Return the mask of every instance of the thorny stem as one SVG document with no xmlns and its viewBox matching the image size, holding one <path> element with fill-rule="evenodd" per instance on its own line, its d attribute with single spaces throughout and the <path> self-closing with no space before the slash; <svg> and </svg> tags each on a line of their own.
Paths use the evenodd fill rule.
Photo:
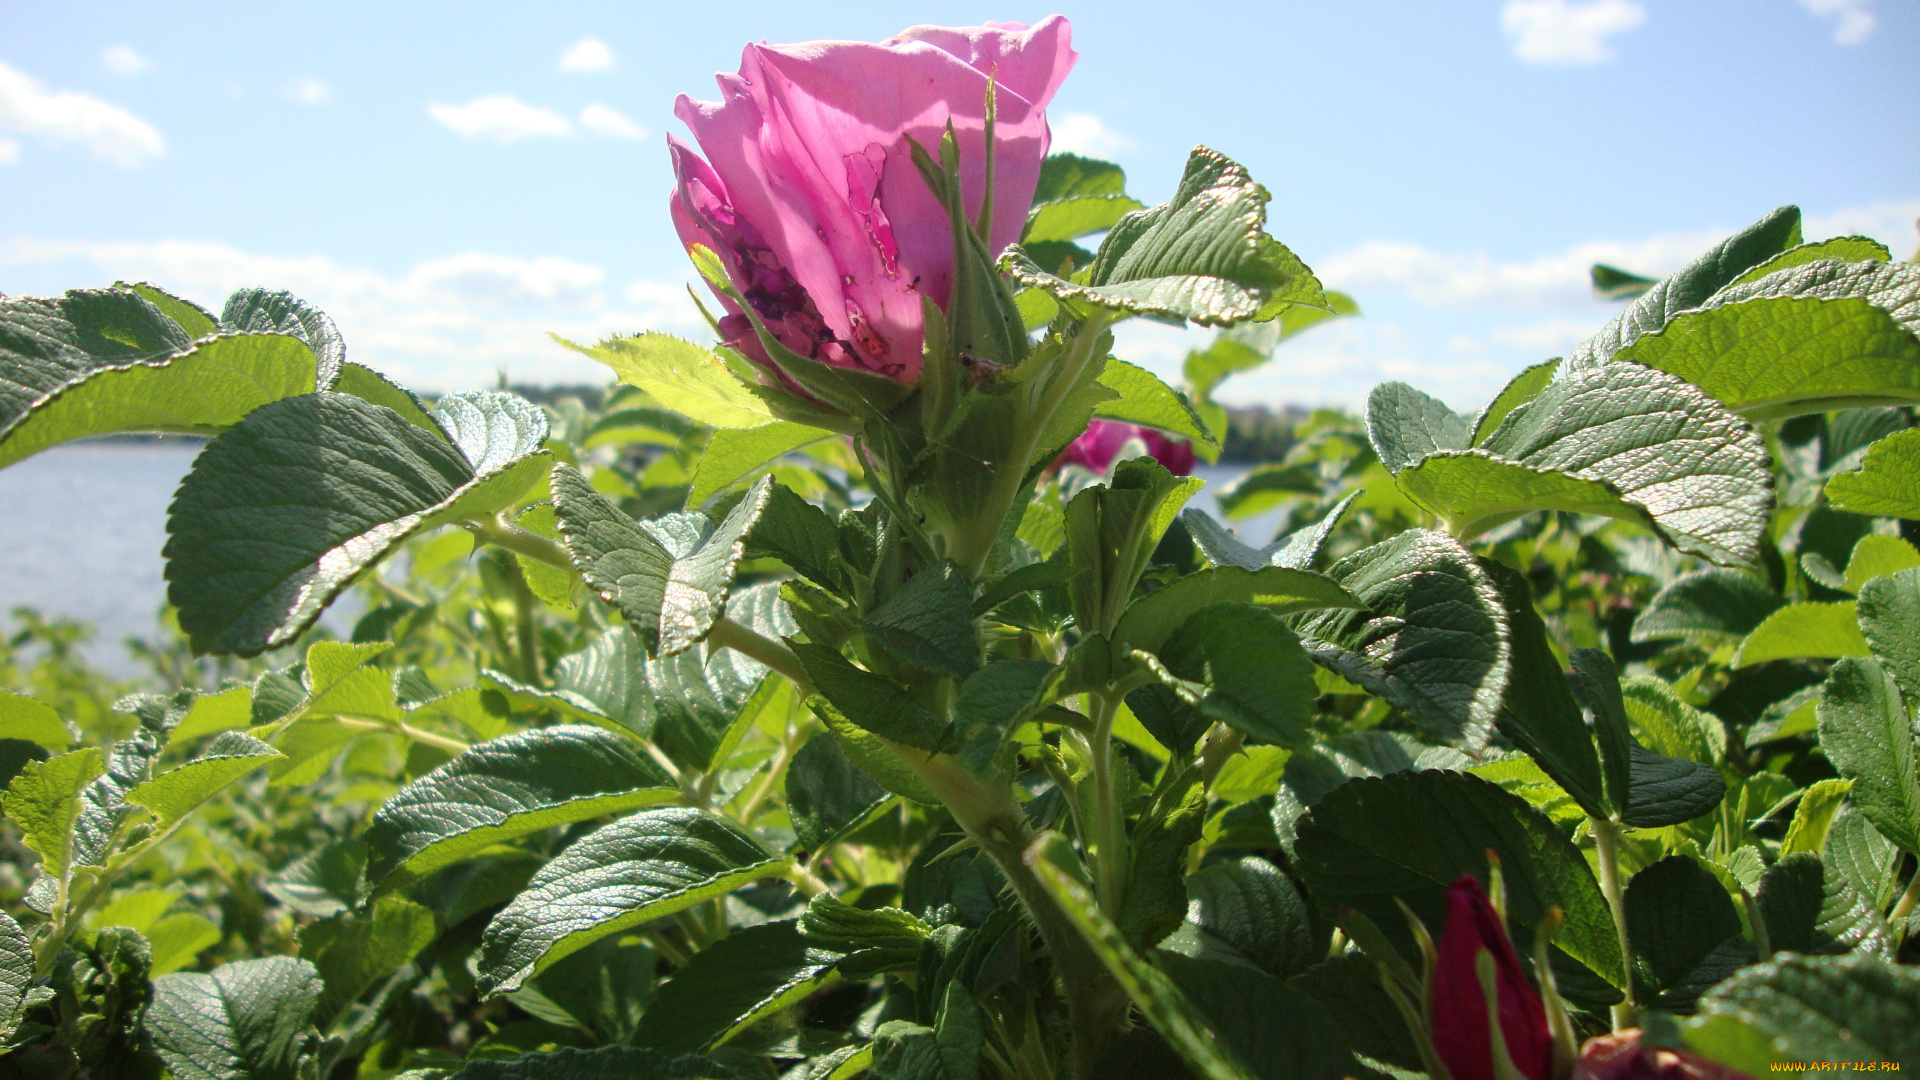
<svg viewBox="0 0 1920 1080">
<path fill-rule="evenodd" d="M 516 611 L 515 636 L 524 677 L 530 685 L 539 686 L 544 683 L 535 614 L 537 602 L 523 569 L 516 560 L 505 560 L 504 571 L 512 589 Z"/>
<path fill-rule="evenodd" d="M 1096 890 L 1102 908 L 1110 919 L 1119 920 L 1129 876 L 1128 844 L 1124 816 L 1124 793 L 1120 792 L 1111 729 L 1117 711 L 1118 699 L 1106 693 L 1089 694 L 1094 729 L 1088 740 L 1095 793 L 1094 830 L 1096 845 L 1093 855 Z"/>
<path fill-rule="evenodd" d="M 788 678 L 804 698 L 814 694 L 815 690 L 798 657 L 790 648 L 749 628 L 723 617 L 714 623 L 707 640 L 711 648 L 731 648 L 761 663 Z"/>
<path fill-rule="evenodd" d="M 1618 1032 L 1632 1026 L 1637 1011 L 1632 988 L 1632 955 L 1625 915 L 1623 896 L 1619 875 L 1617 844 L 1620 826 L 1612 820 L 1589 815 L 1589 823 L 1595 842 L 1601 889 L 1611 911 L 1615 923 L 1627 985 L 1623 989 L 1624 999 L 1610 1008 L 1613 1030 Z"/>
</svg>

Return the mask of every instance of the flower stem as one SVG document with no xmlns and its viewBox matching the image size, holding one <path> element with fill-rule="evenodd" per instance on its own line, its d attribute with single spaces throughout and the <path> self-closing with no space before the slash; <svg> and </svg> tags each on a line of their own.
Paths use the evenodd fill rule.
<svg viewBox="0 0 1920 1080">
<path fill-rule="evenodd" d="M 1632 986 L 1632 955 L 1625 915 L 1623 892 L 1619 876 L 1618 859 L 1619 825 L 1611 820 L 1589 815 L 1589 824 L 1595 841 L 1601 889 L 1613 916 L 1619 941 L 1626 985 L 1623 989 L 1623 1001 L 1611 1007 L 1612 1030 L 1618 1032 L 1632 1026 L 1637 1011 Z"/>
</svg>

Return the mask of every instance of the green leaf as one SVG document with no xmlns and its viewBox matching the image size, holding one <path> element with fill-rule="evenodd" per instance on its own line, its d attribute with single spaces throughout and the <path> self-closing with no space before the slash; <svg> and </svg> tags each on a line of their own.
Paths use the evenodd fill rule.
<svg viewBox="0 0 1920 1080">
<path fill-rule="evenodd" d="M 229 295 L 220 317 L 220 329 L 227 332 L 283 334 L 293 337 L 307 345 L 318 360 L 317 389 L 331 389 L 341 374 L 345 361 L 345 342 L 333 321 L 325 313 L 284 291 L 274 291 L 261 288 L 246 288 Z"/>
<path fill-rule="evenodd" d="M 341 365 L 339 377 L 328 389 L 353 396 L 393 410 L 422 430 L 441 435 L 446 433 L 419 397 L 384 375 L 357 363 L 348 362 Z"/>
<path fill-rule="evenodd" d="M 533 984 L 509 996 L 516 1004 L 532 1004 L 540 998 L 563 1014 L 566 1025 L 583 1028 L 601 1042 L 629 1043 L 656 989 L 659 957 L 653 948 L 634 935 L 612 935 L 575 952 L 548 968 Z"/>
<path fill-rule="evenodd" d="M 438 438 L 389 409 L 343 394 L 309 394 L 265 404 L 207 446 L 182 484 L 169 511 L 169 540 L 165 549 L 170 600 L 180 608 L 179 620 L 197 652 L 251 655 L 285 644 L 307 628 L 331 600 L 369 566 L 420 530 L 505 508 L 537 479 L 545 464 L 546 414 L 520 398 L 490 392 L 448 395 L 432 414 L 452 439 Z"/>
<path fill-rule="evenodd" d="M 1558 358 L 1527 367 L 1507 383 L 1500 393 L 1474 418 L 1469 446 L 1477 446 L 1496 430 L 1508 415 L 1516 408 L 1536 398 L 1552 382 L 1561 362 Z"/>
<path fill-rule="evenodd" d="M 725 429 L 755 428 L 775 422 L 767 406 L 732 374 L 718 356 L 692 343 L 663 333 L 651 332 L 633 336 L 613 336 L 594 346 L 583 346 L 555 335 L 554 340 L 565 347 L 591 357 L 610 367 L 620 382 L 639 387 L 661 403 L 707 426 Z"/>
<path fill-rule="evenodd" d="M 972 588 L 964 573 L 949 559 L 920 571 L 862 622 L 870 636 L 895 658 L 958 681 L 967 679 L 980 665 L 980 647 L 972 617 Z"/>
<path fill-rule="evenodd" d="M 747 1026 L 786 1009 L 835 980 L 834 970 L 839 954 L 813 948 L 790 919 L 737 930 L 699 952 L 659 987 L 633 1036 L 633 1042 L 671 1055 L 707 1051 Z"/>
<path fill-rule="evenodd" d="M 1916 766 L 1916 737 L 1909 707 L 1886 667 L 1872 658 L 1845 658 L 1831 666 L 1818 712 L 1819 744 L 1841 776 L 1855 781 L 1850 794 L 1857 809 L 1885 836 L 1906 851 L 1920 853 L 1920 772 Z"/>
<path fill-rule="evenodd" d="M 1087 888 L 1054 861 L 1045 834 L 1029 850 L 1026 859 L 1062 913 L 1072 923 L 1133 1002 L 1201 1080 L 1251 1080 L 1256 1076 L 1212 1030 L 1208 1018 L 1183 996 L 1165 974 L 1137 955 L 1116 926 L 1108 920 Z"/>
<path fill-rule="evenodd" d="M 1115 625 L 1158 543 L 1187 499 L 1205 483 L 1197 478 L 1176 478 L 1155 460 L 1142 457 L 1118 463 L 1108 484 L 1085 487 L 1066 505 L 1066 541 L 1070 564 L 1090 570 L 1068 582 L 1074 617 L 1083 633 L 1106 633 Z"/>
<path fill-rule="evenodd" d="M 938 796 L 904 764 L 877 736 L 857 725 L 823 701 L 812 701 L 810 705 L 834 737 L 850 761 L 887 791 L 927 806 L 942 805 Z"/>
<path fill-rule="evenodd" d="M 842 591 L 847 584 L 846 567 L 834 521 L 822 509 L 776 482 L 770 493 L 766 506 L 747 538 L 747 550 L 750 557 L 769 555 L 780 560 L 803 576 L 829 590 Z"/>
<path fill-rule="evenodd" d="M 1776 610 L 1742 642 L 1730 666 L 1736 669 L 1783 658 L 1866 656 L 1869 652 L 1868 643 L 1861 633 L 1854 601 L 1829 603 L 1815 602 L 1789 604 Z"/>
<path fill-rule="evenodd" d="M 1095 406 L 1094 416 L 1153 427 L 1189 439 L 1204 456 L 1209 447 L 1217 457 L 1218 439 L 1201 419 L 1186 396 L 1170 387 L 1149 371 L 1119 359 L 1109 359 L 1097 381 L 1120 396 Z"/>
<path fill-rule="evenodd" d="M 192 338 L 153 304 L 132 292 L 116 289 L 71 290 L 58 299 L 18 298 L 0 300 L 0 430 L 11 427 L 35 405 L 69 384 L 85 379 L 90 371 L 104 365 L 122 365 L 163 357 L 192 347 Z"/>
<path fill-rule="evenodd" d="M 949 739 L 948 725 L 901 687 L 890 680 L 857 667 L 834 649 L 810 643 L 793 643 L 793 648 L 820 694 L 835 712 L 867 732 L 932 753 L 945 748 Z"/>
<path fill-rule="evenodd" d="M 35 961 L 30 938 L 12 918 L 0 911 L 0 1040 L 10 1039 L 18 1025 L 34 978 Z"/>
<path fill-rule="evenodd" d="M 1690 1012 L 1697 996 L 1739 966 L 1752 961 L 1752 952 L 1742 936 L 1742 921 L 1725 887 L 1693 858 L 1676 855 L 1663 858 L 1635 874 L 1628 884 L 1623 902 L 1629 939 L 1633 944 L 1636 983 L 1641 987 L 1637 1001 L 1671 1012 Z"/>
<path fill-rule="evenodd" d="M 1045 243 L 1051 241 L 1072 241 L 1091 234 L 1108 230 L 1129 212 L 1145 209 L 1144 204 L 1122 193 L 1072 195 L 1037 204 L 1029 211 L 1020 241 L 1024 244 Z"/>
<path fill-rule="evenodd" d="M 1900 850 L 1871 824 L 1863 813 L 1850 809 L 1840 815 L 1827 832 L 1821 858 L 1831 878 L 1844 881 L 1853 887 L 1875 911 L 1883 910 L 1891 898 L 1896 883 L 1895 872 L 1902 857 Z"/>
<path fill-rule="evenodd" d="M 1859 594 L 1874 578 L 1892 576 L 1902 571 L 1920 567 L 1920 551 L 1905 540 L 1898 537 L 1869 534 L 1856 542 L 1845 571 L 1844 585 L 1847 590 Z"/>
<path fill-rule="evenodd" d="M 74 741 L 74 735 L 52 706 L 26 696 L 0 689 L 0 739 L 12 739 L 32 742 L 56 753 L 64 753 Z"/>
<path fill-rule="evenodd" d="M 1829 479 L 1825 488 L 1826 497 L 1835 507 L 1861 514 L 1920 520 L 1920 429 L 1907 429 L 1888 436 L 1872 444 L 1858 469 L 1838 474 Z"/>
<path fill-rule="evenodd" d="M 145 1024 L 155 1049 L 177 1080 L 297 1080 L 301 1050 L 322 991 L 321 979 L 311 963 L 289 957 L 277 956 L 225 964 L 210 973 L 176 973 L 155 979 Z"/>
<path fill-rule="evenodd" d="M 745 553 L 747 534 L 768 502 L 773 480 L 763 476 L 718 524 L 698 512 L 670 516 L 638 524 L 601 495 L 571 466 L 555 466 L 552 482 L 556 509 L 567 545 L 587 582 L 609 603 L 620 610 L 654 657 L 672 657 L 702 640 L 725 611 L 735 568 Z"/>
<path fill-rule="evenodd" d="M 745 429 L 723 429 L 715 432 L 696 463 L 687 500 L 688 507 L 698 507 L 753 473 L 789 453 L 830 437 L 832 433 L 811 426 L 781 421 Z"/>
<path fill-rule="evenodd" d="M 651 1049 L 613 1045 L 593 1049 L 565 1048 L 550 1052 L 532 1053 L 508 1060 L 474 1060 L 442 1080 L 701 1080 L 728 1075 L 719 1065 L 701 1057 L 670 1058 Z M 402 1073 L 394 1080 L 416 1080 L 412 1073 Z"/>
<path fill-rule="evenodd" d="M 1254 1075 L 1264 1080 L 1301 1080 L 1352 1076 L 1360 1073 L 1328 1008 L 1298 987 L 1253 968 L 1161 951 L 1154 960 L 1188 1001 L 1208 1020 L 1210 1030 L 1244 1061 L 1252 1063 Z"/>
<path fill-rule="evenodd" d="M 1869 956 L 1809 957 L 1791 955 L 1744 969 L 1701 998 L 1699 1015 L 1681 1026 L 1688 1045 L 1709 1058 L 1751 1075 L 1764 1075 L 1781 1060 L 1811 1063 L 1865 1061 L 1911 1063 L 1920 1060 L 1920 972 Z"/>
<path fill-rule="evenodd" d="M 1469 537 L 1533 509 L 1561 509 L 1644 522 L 1680 550 L 1723 563 L 1752 563 L 1772 506 L 1771 469 L 1764 441 L 1754 429 L 1691 384 L 1653 369 L 1623 364 L 1578 370 L 1545 387 L 1535 398 L 1512 409 L 1498 427 L 1471 451 L 1440 451 L 1397 479 L 1407 496 L 1448 522 L 1459 535 Z"/>
<path fill-rule="evenodd" d="M 1604 300 L 1635 299 L 1657 284 L 1655 280 L 1635 275 L 1605 264 L 1595 263 L 1590 269 L 1590 276 L 1595 297 Z"/>
<path fill-rule="evenodd" d="M 1920 694 L 1920 570 L 1903 570 L 1887 577 L 1867 582 L 1862 588 L 1857 603 L 1860 631 L 1873 654 L 1885 664 L 1907 698 Z"/>
<path fill-rule="evenodd" d="M 209 311 L 194 302 L 181 298 L 155 285 L 145 282 L 131 283 L 116 281 L 114 288 L 134 292 L 151 303 L 169 318 L 180 325 L 190 338 L 198 340 L 218 332 L 220 328 L 215 316 Z"/>
<path fill-rule="evenodd" d="M 157 977 L 197 963 L 200 953 L 217 945 L 225 937 L 220 928 L 203 916 L 188 911 L 162 916 L 141 932 L 148 938 L 152 953 L 152 974 Z"/>
<path fill-rule="evenodd" d="M 1321 799 L 1298 824 L 1296 863 L 1322 913 L 1333 918 L 1344 904 L 1370 917 L 1411 956 L 1411 940 L 1393 898 L 1405 900 L 1429 927 L 1439 928 L 1444 916 L 1446 888 L 1464 872 L 1487 880 L 1487 850 L 1498 855 L 1507 890 L 1509 919 L 1523 928 L 1537 925 L 1549 905 L 1559 905 L 1567 918 L 1555 944 L 1616 988 L 1626 985 L 1618 938 L 1610 912 L 1584 857 L 1550 819 L 1521 799 L 1482 779 L 1458 772 L 1408 771 L 1345 782 Z M 1447 829 L 1409 828 L 1409 822 L 1448 821 Z"/>
<path fill-rule="evenodd" d="M 1731 303 L 1731 294 L 1752 291 L 1749 287 L 1718 296 L 1701 309 L 1679 315 L 1660 330 L 1646 334 L 1614 357 L 1615 362 L 1634 362 L 1665 371 L 1694 383 L 1741 415 L 1756 420 L 1773 420 L 1840 409 L 1920 403 L 1920 338 L 1884 310 L 1857 296 L 1827 300 L 1788 296 L 1762 296 Z"/>
<path fill-rule="evenodd" d="M 1632 727 L 1650 749 L 1666 756 L 1686 759 L 1711 765 L 1726 759 L 1727 739 L 1725 727 L 1719 717 L 1699 711 L 1683 701 L 1669 684 L 1649 676 L 1633 676 L 1621 681 L 1622 703 Z"/>
<path fill-rule="evenodd" d="M 313 353 L 297 339 L 277 334 L 242 334 L 210 338 L 179 352 L 148 359 L 96 364 L 28 403 L 22 411 L 9 417 L 0 402 L 0 468 L 50 447 L 76 439 L 125 432 L 218 434 L 266 403 L 315 390 L 316 363 Z"/>
<path fill-rule="evenodd" d="M 1661 755 L 1634 742 L 1630 748 L 1631 779 L 1627 803 L 1622 813 L 1622 822 L 1632 828 L 1657 828 L 1693 820 L 1717 808 L 1726 794 L 1726 782 L 1714 767 L 1697 762 Z"/>
<path fill-rule="evenodd" d="M 1214 863 L 1188 876 L 1185 883 L 1189 901 L 1187 921 L 1225 942 L 1269 974 L 1284 979 L 1299 974 L 1325 958 L 1326 948 L 1313 931 L 1307 905 L 1291 881 L 1268 861 L 1251 855 L 1235 861 Z"/>
<path fill-rule="evenodd" d="M 1349 952 L 1327 960 L 1288 981 L 1324 1006 L 1352 1052 L 1418 1075 L 1423 1068 L 1420 1054 L 1399 1011 L 1382 986 L 1376 964 L 1361 953 Z M 1377 1072 L 1395 1074 L 1375 1068 Z"/>
<path fill-rule="evenodd" d="M 1175 196 L 1166 204 L 1128 214 L 1112 227 L 1090 267 L 1086 285 L 1073 284 L 1049 273 L 1016 247 L 1001 257 L 1001 269 L 1021 284 L 1042 289 L 1055 296 L 1131 314 L 1195 321 L 1203 325 L 1224 326 L 1256 317 L 1269 296 L 1293 279 L 1283 268 L 1287 252 L 1263 232 L 1268 192 L 1249 178 L 1243 167 L 1204 147 L 1194 150 Z"/>
<path fill-rule="evenodd" d="M 426 948 L 439 933 L 432 911 L 403 898 L 389 896 L 378 899 L 367 914 L 342 914 L 301 927 L 298 934 L 301 956 L 315 965 L 324 987 L 314 1021 L 322 1030 L 329 1028 L 344 1010 L 378 982 L 388 977 Z"/>
<path fill-rule="evenodd" d="M 1530 585 L 1522 573 L 1492 559 L 1479 559 L 1478 564 L 1498 590 L 1508 624 L 1511 643 L 1511 672 L 1496 721 L 1499 732 L 1527 754 L 1588 813 L 1607 816 L 1598 754 L 1583 715 L 1548 639 L 1545 624 L 1535 608 Z"/>
<path fill-rule="evenodd" d="M 0 808 L 21 832 L 21 842 L 41 855 L 44 875 L 57 881 L 65 876 L 73 856 L 75 822 L 82 812 L 81 791 L 105 772 L 105 760 L 100 749 L 88 747 L 41 761 L 27 761 L 0 799 Z"/>
<path fill-rule="evenodd" d="M 1468 551 L 1441 534 L 1415 529 L 1341 559 L 1326 574 L 1365 603 L 1364 611 L 1327 611 L 1302 618 L 1294 625 L 1317 661 L 1403 710 L 1428 739 L 1476 752 L 1484 747 L 1496 721 L 1510 673 L 1511 641 L 1500 591 Z"/>
<path fill-rule="evenodd" d="M 965 987 L 955 980 L 945 986 L 934 1028 L 897 1020 L 882 1024 L 875 1032 L 872 1074 L 875 1080 L 981 1080 L 980 1059 L 985 1036 L 978 1005 Z"/>
<path fill-rule="evenodd" d="M 889 800 L 888 792 L 851 761 L 831 733 L 821 733 L 811 738 L 795 755 L 785 777 L 786 804 L 799 847 L 808 853 L 821 851 L 849 830 L 868 818 Z"/>
<path fill-rule="evenodd" d="M 1787 602 L 1764 582 L 1746 573 L 1720 568 L 1712 568 L 1682 575 L 1661 589 L 1635 618 L 1630 640 L 1637 644 L 1673 637 L 1743 638 Z"/>
<path fill-rule="evenodd" d="M 1362 609 L 1364 601 L 1327 576 L 1308 570 L 1271 565 L 1254 571 L 1237 566 L 1219 566 L 1180 578 L 1166 587 L 1129 603 L 1113 634 L 1114 640 L 1121 650 L 1138 648 L 1155 651 L 1198 610 L 1220 603 L 1251 603 L 1280 615 L 1327 608 Z"/>
<path fill-rule="evenodd" d="M 567 569 L 517 553 L 514 558 L 529 588 L 542 602 L 558 608 L 571 608 L 575 606 L 574 588 L 576 580 Z M 561 541 L 557 515 L 551 504 L 539 504 L 525 509 L 515 516 L 514 524 L 519 528 L 554 541 Z"/>
<path fill-rule="evenodd" d="M 525 890 L 487 925 L 481 948 L 479 988 L 484 996 L 515 990 L 554 962 L 601 938 L 726 894 L 752 880 L 778 874 L 790 860 L 773 856 L 737 826 L 708 812 L 675 806 L 642 811 L 583 836 L 535 874 Z"/>
<path fill-rule="evenodd" d="M 1825 241 L 1802 244 L 1773 257 L 1749 270 L 1730 284 L 1736 286 L 1760 280 L 1778 271 L 1822 260 L 1837 260 L 1843 262 L 1891 262 L 1891 254 L 1885 245 L 1870 238 L 1855 235 L 1835 238 Z"/>
<path fill-rule="evenodd" d="M 1893 943 L 1878 908 L 1841 875 L 1831 872 L 1816 854 L 1805 852 L 1784 853 L 1780 861 L 1766 871 L 1756 897 L 1772 951 L 1832 955 L 1860 952 L 1891 958 Z"/>
<path fill-rule="evenodd" d="M 1592 718 L 1592 728 L 1601 766 L 1602 784 L 1609 813 L 1601 816 L 1611 817 L 1622 812 L 1631 804 L 1633 749 L 1634 744 L 1616 671 L 1609 656 L 1600 649 L 1582 648 L 1571 651 L 1572 672 L 1568 680 L 1573 691 Z"/>
<path fill-rule="evenodd" d="M 1366 413 L 1367 434 L 1383 465 L 1394 475 L 1438 451 L 1467 449 L 1473 434 L 1467 421 L 1439 401 L 1402 382 L 1388 382 L 1375 387 L 1369 396 Z"/>
<path fill-rule="evenodd" d="M 1008 736 L 1048 703 L 1050 685 L 1056 679 L 1057 667 L 1043 661 L 1008 658 L 988 664 L 963 683 L 954 706 L 956 740 L 961 743 L 960 760 L 976 775 L 984 777 L 992 773 Z"/>
<path fill-rule="evenodd" d="M 634 739 L 598 727 L 562 725 L 515 733 L 476 746 L 402 788 L 381 806 L 363 836 L 369 850 L 367 882 L 378 893 L 400 888 L 488 848 L 536 831 L 620 813 L 675 798 L 680 790 Z"/>
<path fill-rule="evenodd" d="M 1092 195 L 1116 195 L 1124 192 L 1125 180 L 1123 169 L 1117 164 L 1072 153 L 1062 152 L 1047 155 L 1042 162 L 1033 202 L 1038 205 L 1069 197 Z"/>
<path fill-rule="evenodd" d="M 284 755 L 252 736 L 238 731 L 227 731 L 220 734 L 204 753 L 189 762 L 140 784 L 125 794 L 125 801 L 144 808 L 154 815 L 156 829 L 165 829 L 186 816 L 206 800 L 237 779 L 268 763 L 284 759 Z"/>
<path fill-rule="evenodd" d="M 1592 338 L 1576 348 L 1567 358 L 1570 369 L 1603 364 L 1643 335 L 1666 325 L 1676 314 L 1699 307 L 1704 301 L 1753 267 L 1801 243 L 1799 208 L 1790 206 L 1777 209 L 1758 222 L 1716 246 L 1641 295 Z"/>
<path fill-rule="evenodd" d="M 1244 603 L 1223 603 L 1199 609 L 1157 649 L 1158 656 L 1173 675 L 1208 687 L 1197 707 L 1204 716 L 1223 722 L 1257 742 L 1302 749 L 1313 744 L 1311 725 L 1319 692 L 1314 676 L 1314 666 L 1292 631 L 1272 612 Z M 1138 691 L 1165 706 L 1178 703 L 1164 686 L 1147 686 Z M 1160 738 L 1170 748 L 1190 752 L 1193 741 Z M 1148 718 L 1136 706 L 1135 712 L 1145 724 Z"/>
<path fill-rule="evenodd" d="M 1920 266 L 1910 263 L 1821 259 L 1772 273 L 1749 283 L 1731 285 L 1711 298 L 1707 306 L 1728 306 L 1766 298 L 1785 297 L 1829 301 L 1861 298 L 1891 315 L 1895 321 L 1911 330 L 1920 331 Z"/>
</svg>

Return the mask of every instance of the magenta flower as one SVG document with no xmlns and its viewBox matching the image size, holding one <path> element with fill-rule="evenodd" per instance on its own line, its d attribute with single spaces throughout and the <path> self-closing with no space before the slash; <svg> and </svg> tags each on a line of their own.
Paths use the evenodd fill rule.
<svg viewBox="0 0 1920 1080">
<path fill-rule="evenodd" d="M 835 41 L 746 46 L 738 75 L 719 74 L 722 102 L 678 98 L 676 114 L 691 130 L 705 159 L 680 140 L 668 138 L 678 182 L 671 209 L 680 240 L 715 250 L 742 297 L 786 349 L 829 364 L 872 371 L 909 384 L 918 382 L 923 336 L 922 296 L 945 308 L 953 279 L 954 246 L 948 215 L 911 162 L 909 137 L 932 151 L 951 122 L 959 143 L 964 206 L 975 217 L 983 200 L 986 169 L 984 124 L 990 77 L 995 85 L 994 187 L 989 246 L 995 255 L 1019 236 L 1049 143 L 1045 107 L 1075 62 L 1068 21 L 1056 15 L 1031 28 L 1013 23 L 961 28 L 916 26 L 881 44 Z M 776 375 L 780 369 L 762 348 L 740 306 L 725 296 L 721 332 L 730 344 Z"/>
<path fill-rule="evenodd" d="M 1195 464 L 1196 456 L 1192 446 L 1188 441 L 1167 435 L 1151 428 L 1118 421 L 1096 419 L 1092 421 L 1086 432 L 1071 443 L 1063 455 L 1063 461 L 1080 465 L 1097 473 L 1105 473 L 1130 440 L 1139 439 L 1144 445 L 1148 454 L 1174 474 L 1183 476 L 1190 473 Z"/>
<path fill-rule="evenodd" d="M 1502 922 L 1479 883 L 1470 875 L 1463 875 L 1447 890 L 1448 912 L 1437 947 L 1437 957 L 1431 983 L 1431 1033 L 1434 1049 L 1454 1080 L 1495 1080 L 1491 1034 L 1484 991 L 1476 971 L 1477 957 L 1483 950 L 1492 953 L 1499 1023 L 1509 1057 L 1520 1074 L 1532 1080 L 1550 1080 L 1553 1069 L 1552 1036 L 1544 1004 L 1528 980 Z"/>
</svg>

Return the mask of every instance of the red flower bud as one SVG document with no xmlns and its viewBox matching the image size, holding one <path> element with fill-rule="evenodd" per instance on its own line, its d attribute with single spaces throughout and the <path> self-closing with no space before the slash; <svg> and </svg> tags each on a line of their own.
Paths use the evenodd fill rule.
<svg viewBox="0 0 1920 1080">
<path fill-rule="evenodd" d="M 1585 1044 L 1571 1080 L 1752 1080 L 1747 1075 L 1681 1050 L 1642 1046 L 1642 1031 L 1629 1029 L 1611 1035 L 1596 1037 Z"/>
<path fill-rule="evenodd" d="M 1497 1080 L 1485 992 L 1477 970 L 1478 956 L 1484 951 L 1492 956 L 1499 1027 L 1509 1057 L 1517 1071 L 1529 1080 L 1552 1080 L 1552 1037 L 1544 1004 L 1528 980 L 1503 924 L 1477 880 L 1464 874 L 1448 890 L 1448 912 L 1437 947 L 1437 956 L 1432 982 L 1430 1022 L 1434 1049 L 1455 1080 Z"/>
</svg>

